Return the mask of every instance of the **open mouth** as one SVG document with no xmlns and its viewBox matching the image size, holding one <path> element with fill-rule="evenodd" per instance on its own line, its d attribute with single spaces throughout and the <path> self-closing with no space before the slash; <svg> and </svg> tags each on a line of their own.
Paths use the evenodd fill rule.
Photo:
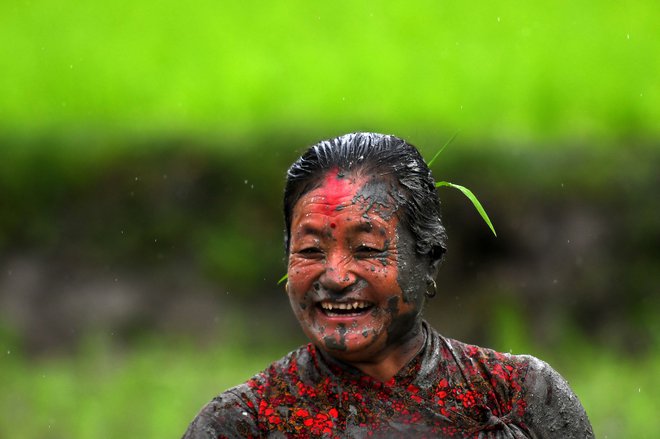
<svg viewBox="0 0 660 439">
<path fill-rule="evenodd" d="M 340 302 L 324 301 L 317 303 L 317 307 L 321 310 L 321 312 L 328 316 L 358 316 L 367 313 L 374 305 L 366 301 L 354 300 L 355 301 Z"/>
</svg>

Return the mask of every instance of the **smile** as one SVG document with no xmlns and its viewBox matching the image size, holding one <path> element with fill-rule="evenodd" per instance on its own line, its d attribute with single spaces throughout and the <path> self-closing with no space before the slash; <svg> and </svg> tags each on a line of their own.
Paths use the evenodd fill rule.
<svg viewBox="0 0 660 439">
<path fill-rule="evenodd" d="M 318 303 L 318 305 L 325 314 L 330 315 L 338 315 L 359 314 L 365 312 L 373 307 L 373 304 L 369 302 L 358 300 L 347 302 L 339 302 L 323 301 Z"/>
</svg>

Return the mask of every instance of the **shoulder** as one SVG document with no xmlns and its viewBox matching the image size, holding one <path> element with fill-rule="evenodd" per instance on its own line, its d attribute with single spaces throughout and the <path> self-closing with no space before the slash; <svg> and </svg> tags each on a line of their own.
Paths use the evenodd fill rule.
<svg viewBox="0 0 660 439">
<path fill-rule="evenodd" d="M 503 380 L 515 387 L 522 382 L 530 366 L 530 362 L 534 357 L 526 355 L 515 355 L 508 353 L 503 353 L 487 348 L 465 343 L 455 340 L 441 337 L 445 347 L 459 368 L 463 369 L 471 375 L 475 374 L 493 379 L 491 381 Z"/>
<path fill-rule="evenodd" d="M 529 366 L 524 383 L 525 391 L 525 398 L 527 406 L 524 418 L 525 422 L 530 426 L 530 430 L 538 432 L 538 437 L 560 437 L 569 439 L 576 438 L 593 438 L 593 432 L 585 410 L 565 379 L 547 363 L 532 356 L 520 356 L 527 358 Z"/>
<path fill-rule="evenodd" d="M 184 439 L 256 437 L 260 436 L 259 425 L 259 418 L 264 415 L 259 404 L 265 396 L 281 387 L 290 385 L 300 369 L 304 369 L 306 364 L 312 361 L 311 350 L 309 346 L 303 346 L 271 364 L 264 370 L 243 383 L 225 391 L 214 398 L 202 408 L 189 426 L 183 437 Z"/>
<path fill-rule="evenodd" d="M 533 438 L 593 438 L 593 432 L 584 408 L 564 378 L 547 363 L 531 355 L 514 355 L 472 345 L 449 339 L 443 339 L 444 344 L 465 377 L 474 385 L 484 384 L 492 389 L 498 397 L 509 402 L 513 410 L 509 416 L 514 413 Z"/>
<path fill-rule="evenodd" d="M 259 434 L 256 428 L 256 414 L 253 404 L 248 396 L 249 390 L 247 382 L 226 391 L 214 398 L 203 407 L 191 423 L 183 437 L 185 439 L 196 439 L 226 437 L 230 438 L 255 436 Z"/>
</svg>

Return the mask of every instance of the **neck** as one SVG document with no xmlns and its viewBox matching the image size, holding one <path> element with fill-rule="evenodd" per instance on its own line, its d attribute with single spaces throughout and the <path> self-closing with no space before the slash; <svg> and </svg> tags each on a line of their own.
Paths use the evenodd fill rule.
<svg viewBox="0 0 660 439">
<path fill-rule="evenodd" d="M 393 377 L 419 353 L 425 343 L 426 337 L 426 332 L 420 323 L 417 331 L 415 331 L 414 335 L 401 344 L 390 347 L 376 358 L 369 361 L 361 362 L 351 362 L 350 364 L 366 374 L 382 382 L 387 382 Z"/>
</svg>

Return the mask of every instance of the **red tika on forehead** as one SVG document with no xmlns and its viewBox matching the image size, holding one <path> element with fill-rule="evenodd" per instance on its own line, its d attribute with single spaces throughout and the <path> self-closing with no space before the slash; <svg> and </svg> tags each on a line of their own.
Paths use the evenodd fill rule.
<svg viewBox="0 0 660 439">
<path fill-rule="evenodd" d="M 319 190 L 319 195 L 323 197 L 327 203 L 326 210 L 334 210 L 344 200 L 347 195 L 354 190 L 351 183 L 350 179 L 340 175 L 340 172 L 338 168 L 333 168 L 327 173 Z"/>
</svg>

